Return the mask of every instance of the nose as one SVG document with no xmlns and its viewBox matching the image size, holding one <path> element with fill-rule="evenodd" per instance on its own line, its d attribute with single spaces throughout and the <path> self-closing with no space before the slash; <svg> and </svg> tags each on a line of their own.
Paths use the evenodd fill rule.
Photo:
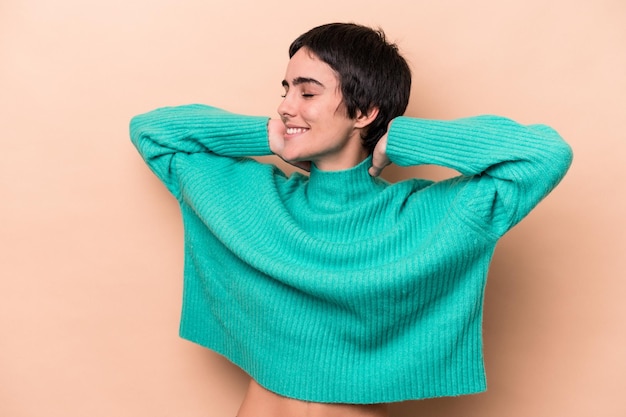
<svg viewBox="0 0 626 417">
<path fill-rule="evenodd" d="M 278 114 L 283 118 L 290 117 L 295 115 L 295 106 L 294 102 L 289 93 L 286 93 L 283 99 L 279 105 L 277 109 Z"/>
</svg>

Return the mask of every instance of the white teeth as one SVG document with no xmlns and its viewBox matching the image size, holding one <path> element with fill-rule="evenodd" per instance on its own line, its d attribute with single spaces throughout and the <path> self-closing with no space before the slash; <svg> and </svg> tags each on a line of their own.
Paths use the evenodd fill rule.
<svg viewBox="0 0 626 417">
<path fill-rule="evenodd" d="M 308 130 L 309 129 L 301 128 L 287 128 L 286 131 L 286 133 L 290 135 L 302 133 Z"/>
</svg>

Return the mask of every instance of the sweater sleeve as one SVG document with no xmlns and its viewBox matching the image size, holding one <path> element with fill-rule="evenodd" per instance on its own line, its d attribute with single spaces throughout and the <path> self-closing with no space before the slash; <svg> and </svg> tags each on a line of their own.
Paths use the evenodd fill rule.
<svg viewBox="0 0 626 417">
<path fill-rule="evenodd" d="M 180 199 L 180 188 L 177 175 L 177 163 L 180 159 L 196 153 L 209 153 L 226 157 L 263 156 L 271 154 L 267 133 L 268 117 L 239 115 L 217 108 L 199 104 L 161 108 L 134 117 L 130 123 L 130 134 L 131 140 L 149 167 L 176 197 Z"/>
<path fill-rule="evenodd" d="M 392 122 L 388 138 L 387 152 L 391 161 L 401 166 L 432 164 L 451 168 L 461 173 L 468 180 L 459 182 L 465 184 L 462 197 L 459 202 L 464 208 L 458 211 L 469 214 L 471 220 L 499 236 L 516 224 L 525 216 L 560 182 L 571 164 L 573 154 L 569 145 L 563 141 L 557 132 L 545 125 L 535 125 L 525 126 L 508 119 L 496 116 L 479 116 L 451 121 L 440 121 L 403 117 L 397 118 Z"/>
</svg>

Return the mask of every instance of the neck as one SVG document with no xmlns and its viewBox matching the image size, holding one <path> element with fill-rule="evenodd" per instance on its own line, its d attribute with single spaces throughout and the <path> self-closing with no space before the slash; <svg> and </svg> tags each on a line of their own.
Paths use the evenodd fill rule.
<svg viewBox="0 0 626 417">
<path fill-rule="evenodd" d="M 350 169 L 358 165 L 366 159 L 369 155 L 368 151 L 363 147 L 360 141 L 360 136 L 358 136 L 356 140 L 352 140 L 345 150 L 339 154 L 335 155 L 331 158 L 327 157 L 321 157 L 311 162 L 316 166 L 318 170 L 325 171 L 337 171 Z"/>
<path fill-rule="evenodd" d="M 384 181 L 374 178 L 369 175 L 368 170 L 371 164 L 371 158 L 367 157 L 359 163 L 345 170 L 333 170 L 325 171 L 314 165 L 312 166 L 307 190 L 308 201 L 315 206 L 319 204 L 330 210 L 344 209 L 349 206 L 355 204 L 359 204 L 371 198 L 372 194 L 385 187 Z"/>
</svg>

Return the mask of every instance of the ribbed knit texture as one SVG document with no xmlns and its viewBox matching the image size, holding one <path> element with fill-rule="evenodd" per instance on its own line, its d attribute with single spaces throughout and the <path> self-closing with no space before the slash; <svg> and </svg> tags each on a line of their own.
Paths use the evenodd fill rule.
<svg viewBox="0 0 626 417">
<path fill-rule="evenodd" d="M 440 182 L 416 179 L 393 184 L 368 176 L 371 158 L 347 171 L 324 172 L 313 167 L 310 176 L 295 173 L 288 177 L 277 168 L 245 157 L 268 155 L 267 118 L 238 115 L 200 104 L 161 109 L 133 118 L 130 137 L 144 159 L 180 203 L 185 229 L 185 267 L 181 336 L 226 356 L 266 388 L 285 396 L 316 402 L 375 403 L 474 393 L 486 390 L 482 351 L 482 308 L 487 269 L 498 238 L 524 217 L 560 180 L 571 164 L 571 149 L 547 126 L 523 126 L 501 117 L 487 116 L 451 121 L 436 121 L 402 117 L 393 121 L 386 150 L 392 162 L 401 165 L 437 164 L 456 169 L 463 175 Z"/>
</svg>

